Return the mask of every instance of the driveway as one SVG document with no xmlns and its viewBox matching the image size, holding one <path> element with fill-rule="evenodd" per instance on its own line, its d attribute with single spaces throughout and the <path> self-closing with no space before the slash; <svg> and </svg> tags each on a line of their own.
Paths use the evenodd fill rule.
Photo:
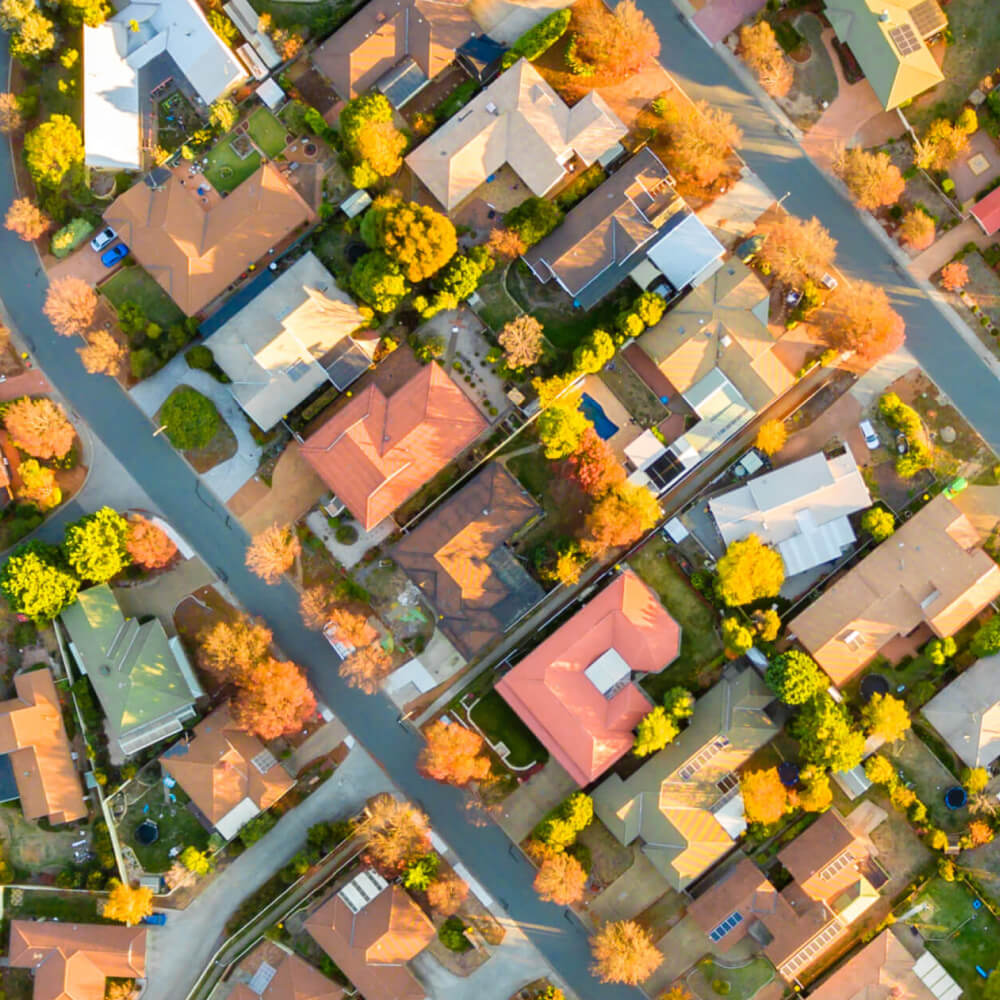
<svg viewBox="0 0 1000 1000">
<path fill-rule="evenodd" d="M 662 874 L 655 868 L 641 849 L 634 842 L 632 849 L 634 859 L 631 866 L 589 905 L 589 915 L 598 924 L 608 921 L 632 919 L 667 893 L 672 891 Z"/>
<path fill-rule="evenodd" d="M 527 836 L 542 817 L 577 789 L 576 782 L 553 757 L 550 761 L 504 800 L 497 821 L 513 842 L 517 845 Z"/>
<path fill-rule="evenodd" d="M 67 257 L 56 262 L 49 272 L 51 280 L 69 276 L 81 278 L 91 285 L 95 285 L 106 280 L 123 266 L 121 261 L 109 268 L 101 264 L 100 255 L 89 247 L 89 236 L 87 241 Z M 106 249 L 110 249 L 110 243 Z"/>
<path fill-rule="evenodd" d="M 469 4 L 469 12 L 487 34 L 496 40 L 509 45 L 551 13 L 569 6 L 574 0 L 472 0 Z"/>
<path fill-rule="evenodd" d="M 940 235 L 930 247 L 911 261 L 910 270 L 916 276 L 928 279 L 945 265 L 950 262 L 957 252 L 970 242 L 982 249 L 990 246 L 997 241 L 996 234 L 988 237 L 974 219 L 968 218 L 957 226 Z"/>
<path fill-rule="evenodd" d="M 261 479 L 255 476 L 248 480 L 228 501 L 229 509 L 238 516 L 248 533 L 253 535 L 274 523 L 284 524 L 296 521 L 310 510 L 330 490 L 302 456 L 300 446 L 291 441 L 278 458 L 272 473 L 270 487 Z"/>
<path fill-rule="evenodd" d="M 177 564 L 174 568 L 146 583 L 114 589 L 120 606 L 125 614 L 137 618 L 143 615 L 156 615 L 165 626 L 169 634 L 174 634 L 173 615 L 178 604 L 195 591 L 216 582 L 216 576 L 197 555 Z"/>
<path fill-rule="evenodd" d="M 694 23 L 711 44 L 719 43 L 739 27 L 744 21 L 758 13 L 765 5 L 764 0 L 713 0 L 693 16 Z"/>
</svg>

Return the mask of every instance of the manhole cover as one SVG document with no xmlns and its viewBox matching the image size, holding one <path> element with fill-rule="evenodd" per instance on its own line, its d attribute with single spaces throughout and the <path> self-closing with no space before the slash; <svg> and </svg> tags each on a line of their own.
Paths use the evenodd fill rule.
<svg viewBox="0 0 1000 1000">
<path fill-rule="evenodd" d="M 955 442 L 957 435 L 955 429 L 950 426 L 946 426 L 940 430 L 940 437 L 945 443 L 950 444 Z"/>
</svg>

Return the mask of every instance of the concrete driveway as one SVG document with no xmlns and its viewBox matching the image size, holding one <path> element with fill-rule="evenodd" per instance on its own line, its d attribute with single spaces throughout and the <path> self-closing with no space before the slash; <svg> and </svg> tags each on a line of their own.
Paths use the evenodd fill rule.
<svg viewBox="0 0 1000 1000">
<path fill-rule="evenodd" d="M 758 13 L 765 5 L 764 0 L 713 0 L 694 15 L 693 22 L 711 44 L 719 43 L 728 35 L 739 27 L 744 21 Z"/>
<path fill-rule="evenodd" d="M 472 0 L 469 4 L 469 12 L 487 34 L 496 40 L 509 45 L 551 13 L 570 5 L 573 0 Z"/>
<path fill-rule="evenodd" d="M 541 819 L 547 813 L 577 789 L 576 782 L 555 759 L 551 758 L 547 764 L 524 783 L 503 802 L 502 811 L 496 820 L 510 839 L 516 844 L 521 842 Z"/>
</svg>

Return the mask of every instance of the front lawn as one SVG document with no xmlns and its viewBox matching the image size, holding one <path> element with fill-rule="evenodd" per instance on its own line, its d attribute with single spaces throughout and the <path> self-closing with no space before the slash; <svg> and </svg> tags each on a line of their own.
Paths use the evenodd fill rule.
<svg viewBox="0 0 1000 1000">
<path fill-rule="evenodd" d="M 139 799 L 130 805 L 124 817 L 116 826 L 122 844 L 132 847 L 146 872 L 157 873 L 167 871 L 173 862 L 168 852 L 174 847 L 181 849 L 192 845 L 203 851 L 207 845 L 209 834 L 187 806 L 188 796 L 176 785 L 171 791 L 177 801 L 170 801 L 166 787 L 158 782 Z M 151 845 L 143 845 L 135 838 L 135 830 L 145 819 L 157 823 L 159 839 Z M 123 794 L 136 795 L 139 790 L 133 782 Z M 154 767 L 144 774 L 148 781 L 156 774 Z"/>
<path fill-rule="evenodd" d="M 268 157 L 274 158 L 285 149 L 285 138 L 288 131 L 282 122 L 266 108 L 261 107 L 257 109 L 249 116 L 248 123 L 249 132 L 255 143 Z"/>
<path fill-rule="evenodd" d="M 548 758 L 548 753 L 534 735 L 524 724 L 509 705 L 495 690 L 491 690 L 474 706 L 470 714 L 471 719 L 488 737 L 495 744 L 501 742 L 507 746 L 510 752 L 507 759 L 512 766 L 525 767 L 535 762 L 544 763 Z"/>
<path fill-rule="evenodd" d="M 185 318 L 183 313 L 148 272 L 137 264 L 120 270 L 100 286 L 100 290 L 116 309 L 120 309 L 123 302 L 130 301 L 139 306 L 148 320 L 157 324 L 165 331 L 175 324 L 183 322 Z"/>
<path fill-rule="evenodd" d="M 705 959 L 688 979 L 688 983 L 697 995 L 705 1000 L 714 1000 L 721 995 L 719 991 L 713 988 L 713 983 L 727 982 L 730 988 L 725 994 L 732 1000 L 749 1000 L 775 977 L 775 969 L 766 958 L 756 957 L 738 968 L 731 968 L 720 965 L 710 959 Z"/>
<path fill-rule="evenodd" d="M 91 894 L 80 892 L 72 893 L 68 892 L 17 890 L 20 894 L 20 898 L 12 892 L 10 907 L 6 916 L 23 919 L 38 918 L 58 919 L 63 922 L 76 923 L 115 923 L 98 915 L 98 897 Z"/>
</svg>

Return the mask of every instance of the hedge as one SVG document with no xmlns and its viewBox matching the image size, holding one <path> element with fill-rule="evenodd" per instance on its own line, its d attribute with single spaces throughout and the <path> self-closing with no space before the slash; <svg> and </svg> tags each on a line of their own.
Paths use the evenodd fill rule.
<svg viewBox="0 0 1000 1000">
<path fill-rule="evenodd" d="M 519 38 L 502 58 L 501 69 L 507 69 L 522 57 L 530 61 L 537 59 L 563 36 L 569 26 L 571 18 L 571 8 L 565 8 L 551 14 Z"/>
<path fill-rule="evenodd" d="M 61 259 L 66 257 L 89 237 L 95 227 L 85 218 L 77 217 L 55 232 L 51 238 L 50 247 L 52 254 L 56 257 Z"/>
</svg>

